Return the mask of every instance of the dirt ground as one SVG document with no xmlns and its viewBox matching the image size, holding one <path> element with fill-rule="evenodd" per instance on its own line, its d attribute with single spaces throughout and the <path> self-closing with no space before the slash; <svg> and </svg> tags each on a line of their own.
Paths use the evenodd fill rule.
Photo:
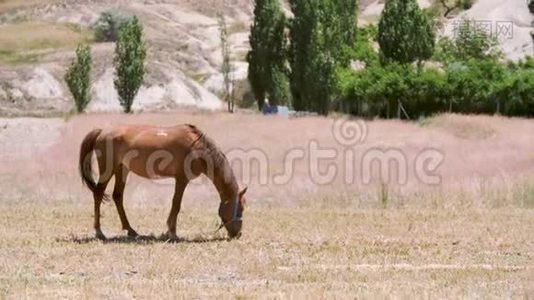
<svg viewBox="0 0 534 300">
<path fill-rule="evenodd" d="M 159 114 L 95 114 L 62 119 L 17 118 L 0 120 L 0 298 L 12 299 L 29 298 L 206 298 L 211 297 L 234 298 L 407 298 L 416 295 L 422 298 L 534 298 L 534 141 L 534 121 L 496 117 L 444 115 L 414 123 L 394 121 L 340 122 L 330 118 L 309 117 L 294 119 L 268 118 L 246 113 L 234 114 L 188 111 Z M 79 145 L 84 135 L 92 128 L 129 123 L 168 125 L 187 122 L 195 124 L 215 140 L 232 161 L 251 154 L 265 154 L 267 168 L 253 166 L 249 170 L 233 164 L 241 186 L 248 185 L 248 206 L 244 214 L 243 236 L 240 240 L 226 241 L 224 232 L 214 232 L 219 222 L 217 215 L 218 197 L 210 182 L 200 179 L 187 188 L 178 221 L 178 235 L 184 239 L 170 244 L 163 235 L 173 190 L 171 181 L 150 181 L 131 176 L 126 187 L 125 206 L 130 222 L 143 237 L 132 239 L 120 230 L 120 222 L 113 203 L 104 203 L 102 225 L 109 242 L 94 240 L 92 195 L 82 187 L 77 171 Z M 399 181 L 400 168 L 387 182 L 375 173 L 367 184 L 359 174 L 350 184 L 346 182 L 347 151 L 355 151 L 355 167 L 365 167 L 360 162 L 377 149 L 399 151 L 408 166 L 406 182 Z M 439 177 L 439 183 L 429 184 L 417 173 L 417 160 L 425 153 L 439 156 L 441 162 L 430 174 Z M 310 158 L 312 143 L 335 152 L 336 156 L 315 166 Z M 287 168 L 287 154 L 301 149 L 305 157 L 296 161 L 286 182 L 281 183 L 274 178 Z M 320 184 L 313 179 L 316 170 L 324 172 L 330 165 L 337 171 L 327 183 Z M 337 131 L 336 125 L 350 126 L 358 132 L 353 144 Z"/>
</svg>

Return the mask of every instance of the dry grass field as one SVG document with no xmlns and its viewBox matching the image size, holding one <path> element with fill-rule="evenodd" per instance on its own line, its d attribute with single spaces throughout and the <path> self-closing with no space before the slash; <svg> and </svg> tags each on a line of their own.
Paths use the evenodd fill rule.
<svg viewBox="0 0 534 300">
<path fill-rule="evenodd" d="M 340 171 L 327 184 L 319 185 L 310 179 L 309 143 L 314 140 L 320 147 L 334 149 L 338 156 L 329 162 L 343 170 L 347 162 L 340 156 L 348 148 L 336 142 L 332 131 L 333 119 L 321 118 L 278 119 L 249 115 L 184 111 L 160 114 L 117 115 L 113 114 L 87 115 L 68 119 L 0 118 L 0 299 L 111 298 L 115 299 L 152 298 L 413 298 L 534 298 L 534 121 L 499 117 L 442 115 L 417 123 L 393 121 L 370 121 L 362 125 L 366 133 L 359 143 L 348 147 L 357 153 L 357 160 L 373 149 L 393 149 L 403 153 L 409 166 L 407 181 L 401 184 L 376 179 L 366 184 L 360 180 L 347 184 Z M 143 237 L 136 239 L 124 237 L 113 202 L 103 205 L 103 231 L 110 239 L 106 242 L 94 240 L 92 226 L 92 196 L 82 186 L 77 173 L 77 156 L 81 139 L 92 128 L 128 123 L 167 124 L 192 122 L 205 131 L 228 153 L 245 153 L 233 150 L 261 150 L 268 159 L 268 169 L 252 168 L 247 172 L 234 165 L 241 185 L 248 184 L 248 206 L 244 214 L 243 236 L 238 240 L 226 241 L 224 232 L 213 233 L 219 223 L 217 215 L 218 197 L 214 188 L 203 179 L 187 187 L 178 221 L 178 235 L 184 239 L 171 244 L 162 236 L 172 197 L 172 184 L 167 181 L 152 182 L 131 176 L 126 188 L 125 205 L 130 222 Z M 434 149 L 443 155 L 443 160 L 433 174 L 441 176 L 439 184 L 426 185 L 412 171 L 415 158 L 427 149 Z M 285 168 L 284 158 L 291 149 L 304 149 L 305 158 L 294 163 L 292 175 L 285 184 L 259 181 L 266 172 L 268 179 Z M 324 171 L 328 161 L 323 161 L 317 168 Z"/>
</svg>

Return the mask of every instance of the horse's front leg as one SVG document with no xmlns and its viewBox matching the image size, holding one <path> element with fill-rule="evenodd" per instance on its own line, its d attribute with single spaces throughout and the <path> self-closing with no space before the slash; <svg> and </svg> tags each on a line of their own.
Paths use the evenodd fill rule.
<svg viewBox="0 0 534 300">
<path fill-rule="evenodd" d="M 168 231 L 167 235 L 170 240 L 179 240 L 176 234 L 176 230 L 177 216 L 180 210 L 183 194 L 187 183 L 185 180 L 177 179 L 176 178 L 175 192 L 173 197 L 171 210 L 168 219 L 167 218 Z"/>
</svg>

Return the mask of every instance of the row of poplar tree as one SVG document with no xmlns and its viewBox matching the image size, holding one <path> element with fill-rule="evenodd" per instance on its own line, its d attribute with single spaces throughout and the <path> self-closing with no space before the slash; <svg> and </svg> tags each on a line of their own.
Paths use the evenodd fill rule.
<svg viewBox="0 0 534 300">
<path fill-rule="evenodd" d="M 293 17 L 288 19 L 282 11 L 277 0 L 255 0 L 254 22 L 251 28 L 250 41 L 251 49 L 247 56 L 247 60 L 249 64 L 248 77 L 254 95 L 260 109 L 267 97 L 270 105 L 289 104 L 296 110 L 314 111 L 325 114 L 329 111 L 329 101 L 334 89 L 333 77 L 337 65 L 348 63 L 347 56 L 343 54 L 343 49 L 352 45 L 355 39 L 357 3 L 353 0 L 293 0 L 289 1 Z"/>
<path fill-rule="evenodd" d="M 280 7 L 279 0 L 255 0 L 254 22 L 251 28 L 250 41 L 251 49 L 247 57 L 249 68 L 248 78 L 259 107 L 263 106 L 264 98 L 268 98 L 271 105 L 290 104 L 294 109 L 317 112 L 321 114 L 327 114 L 336 89 L 336 69 L 340 66 L 347 66 L 350 62 L 350 50 L 355 43 L 358 5 L 356 0 L 289 0 L 293 18 L 286 18 Z M 405 63 L 424 60 L 432 56 L 435 38 L 432 23 L 424 12 L 420 10 L 415 0 L 388 0 L 379 27 L 380 34 L 378 41 L 384 59 Z"/>
<path fill-rule="evenodd" d="M 416 0 L 387 0 L 377 27 L 372 25 L 357 29 L 357 2 L 353 0 L 289 0 L 292 18 L 287 18 L 276 0 L 256 0 L 250 38 L 251 49 L 247 57 L 249 64 L 248 78 L 259 107 L 263 106 L 266 97 L 272 105 L 288 105 L 298 111 L 309 111 L 325 114 L 334 109 L 369 117 L 405 117 L 413 119 L 441 112 L 478 113 L 497 113 L 513 116 L 534 116 L 534 59 L 530 58 L 517 62 L 503 63 L 503 56 L 495 37 L 479 31 L 474 20 L 464 20 L 454 37 L 437 39 L 438 20 L 447 16 L 453 10 L 469 9 L 473 2 L 469 0 L 434 1 L 439 10 L 421 10 Z M 438 67 L 424 68 L 424 61 L 434 61 Z M 353 61 L 362 62 L 363 68 L 350 66 Z M 379 50 L 374 49 L 373 42 L 377 42 Z"/>
<path fill-rule="evenodd" d="M 146 46 L 143 37 L 143 26 L 137 17 L 128 17 L 115 10 L 110 10 L 102 13 L 100 17 L 92 27 L 95 32 L 95 37 L 97 41 L 102 41 L 115 42 L 115 53 L 114 60 L 115 74 L 114 85 L 119 97 L 119 101 L 125 113 L 131 113 L 134 99 L 142 85 L 145 73 Z M 73 97 L 75 104 L 76 111 L 80 113 L 83 112 L 91 101 L 91 71 L 93 63 L 90 46 L 82 43 L 78 47 L 76 51 L 76 56 L 65 73 L 64 79 Z"/>
</svg>

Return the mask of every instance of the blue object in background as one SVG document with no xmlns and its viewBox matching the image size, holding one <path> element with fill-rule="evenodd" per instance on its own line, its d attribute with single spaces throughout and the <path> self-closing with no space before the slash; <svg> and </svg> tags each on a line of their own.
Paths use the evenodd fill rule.
<svg viewBox="0 0 534 300">
<path fill-rule="evenodd" d="M 266 103 L 265 103 L 262 108 L 262 114 L 267 115 L 272 113 L 271 111 L 271 109 L 272 111 L 271 106 Z"/>
<path fill-rule="evenodd" d="M 289 117 L 289 108 L 286 106 L 271 106 L 267 104 L 265 104 L 262 108 L 262 114 L 267 115 L 281 115 L 279 116 Z"/>
<path fill-rule="evenodd" d="M 289 117 L 289 108 L 286 106 L 278 106 L 277 109 L 277 114 L 284 117 Z"/>
</svg>

